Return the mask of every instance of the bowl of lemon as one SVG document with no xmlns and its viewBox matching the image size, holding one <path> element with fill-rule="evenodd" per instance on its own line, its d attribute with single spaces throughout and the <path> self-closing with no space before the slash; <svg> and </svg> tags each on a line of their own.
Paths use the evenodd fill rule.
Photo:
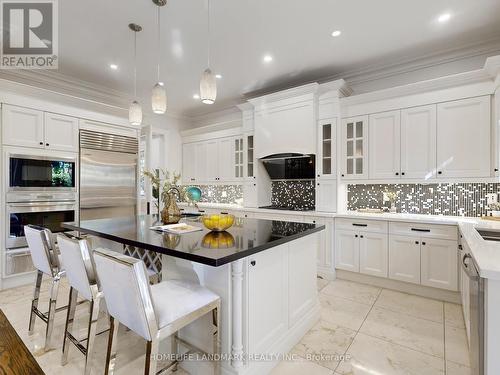
<svg viewBox="0 0 500 375">
<path fill-rule="evenodd" d="M 206 215 L 201 216 L 201 220 L 204 226 L 211 231 L 220 232 L 224 231 L 231 227 L 234 223 L 235 217 L 231 214 L 212 214 Z"/>
</svg>

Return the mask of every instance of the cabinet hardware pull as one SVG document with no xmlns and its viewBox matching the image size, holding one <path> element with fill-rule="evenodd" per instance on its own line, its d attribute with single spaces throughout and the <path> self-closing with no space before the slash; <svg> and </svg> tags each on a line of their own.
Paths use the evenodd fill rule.
<svg viewBox="0 0 500 375">
<path fill-rule="evenodd" d="M 220 214 L 224 214 L 226 215 L 229 213 L 227 212 L 222 212 L 221 210 Z"/>
<path fill-rule="evenodd" d="M 364 238 L 364 236 L 362 235 L 360 235 L 360 238 Z"/>
<path fill-rule="evenodd" d="M 369 225 L 365 224 L 352 223 L 353 226 L 362 227 L 366 227 Z"/>
<path fill-rule="evenodd" d="M 46 146 L 49 146 L 49 143 L 46 143 Z"/>
<path fill-rule="evenodd" d="M 428 229 L 423 229 L 415 228 L 411 228 L 411 231 L 422 232 L 429 232 L 432 230 Z"/>
<path fill-rule="evenodd" d="M 405 172 L 403 172 L 400 174 L 404 176 L 405 174 Z"/>
<path fill-rule="evenodd" d="M 442 171 L 438 171 L 438 174 L 442 174 Z"/>
<path fill-rule="evenodd" d="M 320 183 L 317 183 L 318 186 L 320 186 Z"/>
<path fill-rule="evenodd" d="M 257 265 L 256 264 L 256 261 L 254 260 L 253 260 L 249 263 L 253 266 Z"/>
<path fill-rule="evenodd" d="M 422 245 L 425 246 L 426 244 L 426 242 L 422 242 Z"/>
<path fill-rule="evenodd" d="M 458 244 L 458 249 L 461 250 L 463 250 L 463 246 L 460 244 L 459 246 Z"/>
<path fill-rule="evenodd" d="M 344 177 L 344 174 L 341 174 L 341 177 Z"/>
<path fill-rule="evenodd" d="M 356 233 L 355 238 L 358 238 L 358 235 Z"/>
<path fill-rule="evenodd" d="M 414 243 L 418 245 L 419 243 L 419 241 L 414 241 L 416 242 Z"/>
<path fill-rule="evenodd" d="M 497 172 L 500 170 L 497 168 L 495 168 L 494 171 Z"/>
<path fill-rule="evenodd" d="M 399 176 L 399 172 L 396 172 L 395 175 L 398 176 Z"/>
<path fill-rule="evenodd" d="M 317 176 L 318 177 L 320 177 L 319 173 Z"/>
<path fill-rule="evenodd" d="M 39 142 L 40 145 L 43 145 L 43 142 Z"/>
</svg>

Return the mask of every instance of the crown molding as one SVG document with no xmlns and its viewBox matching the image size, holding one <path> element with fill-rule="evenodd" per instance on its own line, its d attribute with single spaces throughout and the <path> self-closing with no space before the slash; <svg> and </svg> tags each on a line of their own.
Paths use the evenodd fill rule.
<svg viewBox="0 0 500 375">
<path fill-rule="evenodd" d="M 256 106 L 281 100 L 295 97 L 303 95 L 313 94 L 317 92 L 319 88 L 319 83 L 314 82 L 284 90 L 253 98 L 247 101 Z"/>
</svg>

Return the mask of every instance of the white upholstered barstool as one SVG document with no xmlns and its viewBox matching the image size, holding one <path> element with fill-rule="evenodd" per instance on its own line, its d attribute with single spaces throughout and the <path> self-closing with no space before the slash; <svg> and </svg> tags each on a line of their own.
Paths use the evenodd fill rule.
<svg viewBox="0 0 500 375">
<path fill-rule="evenodd" d="M 208 289 L 196 284 L 175 280 L 164 281 L 150 287 L 147 270 L 143 262 L 135 258 L 104 249 L 95 249 L 93 253 L 97 272 L 105 298 L 111 322 L 105 373 L 112 374 L 115 366 L 116 354 L 116 340 L 118 329 L 120 323 L 144 338 L 147 342 L 145 369 L 145 374 L 153 375 L 157 373 L 157 360 L 160 340 L 171 337 L 173 355 L 177 354 L 177 346 L 179 341 L 192 351 L 199 352 L 195 347 L 177 337 L 177 332 L 184 327 L 206 314 L 211 312 L 213 325 L 213 354 L 220 357 L 219 327 L 220 313 L 220 298 Z M 220 361 L 214 360 L 215 374 L 220 374 Z M 173 360 L 163 371 L 176 368 L 177 360 Z"/>
<path fill-rule="evenodd" d="M 46 329 L 45 350 L 51 349 L 51 338 L 53 329 L 55 312 L 61 310 L 56 308 L 58 292 L 59 282 L 65 271 L 63 272 L 53 239 L 52 232 L 48 229 L 42 227 L 31 225 L 24 226 L 24 231 L 34 266 L 37 270 L 37 274 L 31 307 L 29 325 L 29 335 L 33 335 L 36 315 L 46 323 Z M 49 301 L 49 309 L 47 313 L 42 313 L 38 308 L 38 303 L 43 274 L 48 275 L 52 280 Z"/>
<path fill-rule="evenodd" d="M 85 356 L 85 365 L 84 374 L 89 375 L 91 372 L 91 364 L 93 352 L 93 346 L 97 332 L 96 331 L 101 299 L 103 294 L 99 289 L 93 260 L 87 241 L 83 239 L 70 238 L 65 235 L 58 235 L 58 243 L 70 288 L 68 309 L 64 333 L 62 353 L 62 365 L 67 364 L 70 340 Z M 73 335 L 72 331 L 76 308 L 78 295 L 90 302 L 89 311 L 89 321 L 86 339 L 80 340 Z M 82 341 L 87 341 L 86 346 L 82 345 Z"/>
</svg>

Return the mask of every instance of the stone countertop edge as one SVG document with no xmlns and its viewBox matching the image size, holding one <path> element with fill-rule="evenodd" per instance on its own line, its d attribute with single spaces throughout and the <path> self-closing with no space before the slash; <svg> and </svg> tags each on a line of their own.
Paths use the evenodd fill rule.
<svg viewBox="0 0 500 375">
<path fill-rule="evenodd" d="M 67 222 L 62 224 L 63 227 L 74 231 L 93 235 L 124 244 L 160 253 L 210 266 L 217 267 L 242 259 L 266 250 L 301 238 L 321 231 L 325 229 L 325 225 L 316 225 L 308 230 L 268 242 L 259 246 L 253 247 L 244 251 L 234 253 L 217 259 L 205 257 L 201 255 L 185 252 L 132 239 L 126 238 L 113 234 L 104 233 L 100 231 L 91 229 L 81 228 L 74 222 Z"/>
</svg>

